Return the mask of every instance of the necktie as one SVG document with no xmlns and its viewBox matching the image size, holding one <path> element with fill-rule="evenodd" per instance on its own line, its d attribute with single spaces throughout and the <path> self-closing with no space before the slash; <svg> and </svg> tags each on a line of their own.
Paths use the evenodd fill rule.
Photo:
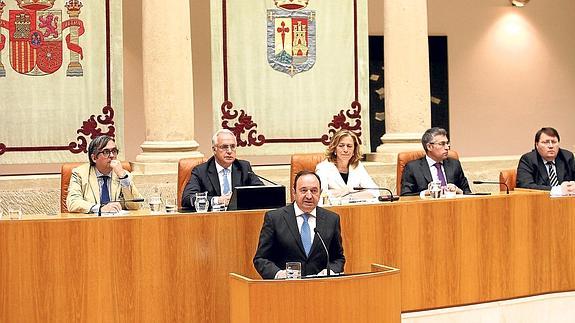
<svg viewBox="0 0 575 323">
<path fill-rule="evenodd" d="M 548 166 L 550 183 L 551 187 L 559 186 L 558 185 L 558 179 L 555 171 L 553 167 L 553 163 L 550 161 L 548 161 L 547 164 Z"/>
<path fill-rule="evenodd" d="M 434 166 L 436 167 L 439 180 L 440 180 L 442 186 L 446 186 L 447 184 L 445 177 L 441 168 L 442 163 L 435 163 Z"/>
<path fill-rule="evenodd" d="M 223 195 L 225 195 L 229 193 L 231 189 L 230 190 L 230 186 L 227 175 L 229 171 L 230 170 L 225 168 L 222 170 L 223 176 Z"/>
<path fill-rule="evenodd" d="M 107 176 L 103 176 L 99 177 L 103 180 L 103 185 L 102 183 L 101 191 L 100 204 L 104 204 L 110 202 L 110 198 L 108 186 L 107 182 L 108 182 L 109 177 Z"/>
<path fill-rule="evenodd" d="M 311 247 L 311 238 L 310 227 L 308 222 L 309 214 L 305 213 L 301 215 L 304 221 L 301 228 L 301 235 L 302 243 L 307 257 L 309 254 Z"/>
</svg>

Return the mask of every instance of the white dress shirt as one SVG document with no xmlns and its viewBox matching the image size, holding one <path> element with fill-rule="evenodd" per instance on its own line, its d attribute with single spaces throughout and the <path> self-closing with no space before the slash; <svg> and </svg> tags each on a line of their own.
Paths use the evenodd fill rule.
<svg viewBox="0 0 575 323">
<path fill-rule="evenodd" d="M 224 167 L 223 167 L 216 162 L 215 163 L 215 164 L 218 175 L 220 186 L 220 191 L 223 196 L 224 188 L 223 184 L 224 182 L 224 177 L 223 173 Z M 229 184 L 230 194 L 232 190 L 232 169 L 231 165 L 228 169 L 227 178 Z"/>
<path fill-rule="evenodd" d="M 555 196 L 559 196 L 563 195 L 563 192 L 561 187 L 561 183 L 559 183 L 559 179 L 558 177 L 557 170 L 555 162 L 555 159 L 551 161 L 553 169 L 554 170 L 558 180 L 558 185 L 556 186 L 551 187 L 550 195 Z M 545 168 L 548 174 L 548 178 L 550 175 L 550 173 L 549 168 L 547 164 L 548 161 L 544 160 L 544 162 Z"/>
</svg>

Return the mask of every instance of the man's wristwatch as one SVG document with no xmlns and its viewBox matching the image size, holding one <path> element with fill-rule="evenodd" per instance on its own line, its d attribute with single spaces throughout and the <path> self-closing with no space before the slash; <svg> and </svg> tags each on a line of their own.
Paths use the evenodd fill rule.
<svg viewBox="0 0 575 323">
<path fill-rule="evenodd" d="M 128 173 L 124 173 L 126 174 L 122 177 L 117 177 L 121 180 L 123 180 L 128 178 Z"/>
</svg>

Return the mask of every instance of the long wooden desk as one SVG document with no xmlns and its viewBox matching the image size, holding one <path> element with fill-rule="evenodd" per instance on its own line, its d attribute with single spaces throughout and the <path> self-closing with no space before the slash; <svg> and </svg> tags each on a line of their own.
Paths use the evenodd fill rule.
<svg viewBox="0 0 575 323">
<path fill-rule="evenodd" d="M 0 322 L 229 322 L 228 274 L 234 272 L 258 279 L 252 263 L 263 218 L 263 211 L 207 213 L 205 214 L 141 215 L 111 218 L 75 217 L 68 215 L 44 220 L 0 221 Z M 503 299 L 556 291 L 575 290 L 575 198 L 551 198 L 545 193 L 519 192 L 512 194 L 433 201 L 410 199 L 392 203 L 333 207 L 341 216 L 347 272 L 368 272 L 372 263 L 382 263 L 401 269 L 402 312 Z"/>
</svg>

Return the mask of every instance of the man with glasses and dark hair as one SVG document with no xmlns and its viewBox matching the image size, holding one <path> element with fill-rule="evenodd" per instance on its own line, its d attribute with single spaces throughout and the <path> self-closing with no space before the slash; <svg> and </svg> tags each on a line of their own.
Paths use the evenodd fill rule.
<svg viewBox="0 0 575 323">
<path fill-rule="evenodd" d="M 422 137 L 422 144 L 426 154 L 423 158 L 409 162 L 405 167 L 401 181 L 401 195 L 418 195 L 423 196 L 427 194 L 427 189 L 430 182 L 435 181 L 439 182 L 450 191 L 454 191 L 459 194 L 463 193 L 467 194 L 471 193 L 468 182 L 459 161 L 448 157 L 450 145 L 446 130 L 442 128 L 434 127 L 427 130 Z"/>
<path fill-rule="evenodd" d="M 545 127 L 538 130 L 535 136 L 534 149 L 521 157 L 517 169 L 516 187 L 543 190 L 550 190 L 552 195 L 571 195 L 575 194 L 575 163 L 573 153 L 559 147 L 560 139 L 559 135 L 556 129 L 549 127 Z"/>
<path fill-rule="evenodd" d="M 195 193 L 208 192 L 208 200 L 216 202 L 218 204 L 228 205 L 233 188 L 239 186 L 243 186 L 264 185 L 258 177 L 253 173 L 250 162 L 236 159 L 236 154 L 237 142 L 234 133 L 226 129 L 221 129 L 216 132 L 212 138 L 212 146 L 213 156 L 205 162 L 195 167 L 192 171 L 191 177 L 184 190 L 182 197 L 182 207 L 194 210 Z"/>
<path fill-rule="evenodd" d="M 66 201 L 69 212 L 86 213 L 99 213 L 101 206 L 101 212 L 115 213 L 123 209 L 139 209 L 141 204 L 133 202 L 123 202 L 141 198 L 141 196 L 135 187 L 130 173 L 123 169 L 121 163 L 116 159 L 118 155 L 119 151 L 113 138 L 106 135 L 95 138 L 88 147 L 88 155 L 89 163 L 80 166 L 73 169 L 71 177 Z"/>
</svg>

